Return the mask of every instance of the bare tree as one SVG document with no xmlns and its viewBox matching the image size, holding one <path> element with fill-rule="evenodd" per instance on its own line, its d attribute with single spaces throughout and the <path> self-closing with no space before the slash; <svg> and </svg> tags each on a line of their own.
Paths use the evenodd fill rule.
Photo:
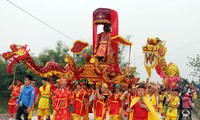
<svg viewBox="0 0 200 120">
<path fill-rule="evenodd" d="M 192 78 L 197 78 L 199 81 L 200 84 L 200 55 L 198 54 L 197 53 L 196 57 L 192 58 L 194 57 L 186 57 L 190 60 L 189 61 L 186 65 L 187 65 L 193 69 L 192 73 L 191 71 L 189 75 L 190 76 L 194 77 Z"/>
</svg>

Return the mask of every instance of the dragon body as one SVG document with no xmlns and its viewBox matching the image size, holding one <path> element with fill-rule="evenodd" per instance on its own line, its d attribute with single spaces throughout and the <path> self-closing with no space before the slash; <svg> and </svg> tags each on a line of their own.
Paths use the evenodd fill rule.
<svg viewBox="0 0 200 120">
<path fill-rule="evenodd" d="M 30 55 L 29 52 L 31 50 L 27 50 L 27 45 L 24 46 L 14 44 L 10 45 L 11 51 L 3 53 L 2 56 L 5 60 L 10 61 L 9 66 L 8 64 L 7 71 L 8 73 L 12 73 L 12 68 L 14 64 L 16 64 L 20 63 L 20 61 L 24 62 L 25 65 L 35 73 L 40 76 L 43 77 L 49 77 L 53 75 L 55 75 L 60 78 L 65 78 L 72 79 L 74 71 L 75 71 L 75 65 L 73 59 L 68 55 L 66 55 L 65 62 L 69 64 L 66 64 L 66 66 L 61 66 L 59 63 L 51 61 L 47 62 L 45 66 L 43 66 L 43 67 L 36 64 L 33 59 Z"/>
<path fill-rule="evenodd" d="M 64 60 L 67 64 L 65 66 L 61 66 L 59 63 L 51 61 L 47 62 L 45 66 L 40 66 L 35 63 L 33 59 L 30 55 L 29 52 L 31 50 L 27 50 L 27 45 L 24 46 L 13 44 L 10 47 L 11 51 L 6 52 L 2 54 L 2 56 L 5 60 L 10 61 L 7 68 L 8 73 L 12 73 L 12 69 L 13 65 L 22 62 L 31 70 L 38 75 L 42 77 L 50 77 L 54 75 L 55 75 L 59 78 L 65 78 L 69 80 L 71 82 L 74 80 L 79 80 L 83 78 L 87 78 L 89 82 L 105 82 L 109 84 L 113 84 L 120 83 L 127 87 L 128 83 L 129 84 L 137 83 L 139 80 L 134 74 L 135 68 L 133 69 L 128 67 L 124 70 L 123 74 L 120 70 L 116 70 L 112 64 L 103 62 L 99 62 L 96 58 L 92 57 L 90 61 L 91 62 L 86 62 L 84 66 L 81 66 L 77 68 L 73 58 L 68 55 L 67 54 Z"/>
<path fill-rule="evenodd" d="M 144 64 L 149 77 L 151 77 L 151 69 L 155 69 L 157 73 L 163 80 L 163 82 L 168 88 L 171 87 L 175 86 L 177 81 L 180 80 L 179 75 L 179 70 L 176 64 L 175 64 L 171 62 L 168 64 L 167 64 L 165 59 L 165 55 L 167 51 L 167 48 L 165 46 L 165 42 L 156 37 L 157 38 L 148 38 L 145 46 L 143 46 L 143 52 L 145 55 L 145 57 Z"/>
</svg>

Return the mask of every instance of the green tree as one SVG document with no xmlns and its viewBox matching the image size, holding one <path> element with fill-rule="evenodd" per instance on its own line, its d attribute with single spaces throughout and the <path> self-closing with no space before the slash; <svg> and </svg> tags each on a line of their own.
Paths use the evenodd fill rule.
<svg viewBox="0 0 200 120">
<path fill-rule="evenodd" d="M 2 57 L 0 57 L 0 67 L 1 65 L 0 70 L 0 84 L 1 82 L 0 87 L 0 91 L 7 90 L 8 89 L 8 85 L 12 83 L 13 79 L 13 75 L 9 74 L 6 72 L 7 68 L 7 62 L 5 60 L 4 61 Z"/>
<path fill-rule="evenodd" d="M 64 60 L 69 51 L 69 49 L 63 42 L 59 40 L 59 41 L 56 42 L 56 44 L 55 48 L 51 49 L 53 48 L 45 48 L 39 55 L 36 59 L 37 64 L 43 67 L 44 67 L 47 62 L 52 61 L 59 63 L 61 66 L 65 66 L 67 64 Z M 54 81 L 58 78 L 55 76 L 53 76 L 53 79 Z M 41 80 L 40 81 L 40 83 L 38 83 L 39 84 L 41 84 Z M 38 78 L 40 79 L 42 78 Z M 36 85 L 37 83 L 36 81 Z"/>
<path fill-rule="evenodd" d="M 79 54 L 77 54 L 76 53 L 75 58 L 76 67 L 83 66 L 84 66 L 84 65 L 86 61 L 84 57 L 83 56 L 84 53 L 90 55 L 92 55 L 92 47 L 90 44 L 90 46 L 83 50 L 84 51 Z"/>
<path fill-rule="evenodd" d="M 32 71 L 25 66 L 23 62 L 21 62 L 18 64 L 14 65 L 13 70 L 12 69 L 13 73 L 12 74 L 8 74 L 7 71 L 7 65 L 8 65 L 7 61 L 3 60 L 3 59 L 1 56 L 0 63 L 0 82 L 3 84 L 0 84 L 0 91 L 7 91 L 7 90 L 9 86 L 12 82 L 14 79 L 14 73 L 15 75 L 15 82 L 16 80 L 20 80 L 24 81 L 23 80 L 25 76 L 25 75 L 30 74 L 32 75 L 34 79 L 38 79 L 38 76 Z M 14 72 L 15 71 L 17 72 Z"/>
<path fill-rule="evenodd" d="M 54 49 L 48 48 L 45 49 L 41 52 L 43 53 L 40 53 L 37 59 L 38 64 L 43 66 L 49 61 L 53 61 L 59 63 L 63 66 L 67 65 L 66 64 L 66 62 L 64 60 L 69 51 L 69 48 L 61 41 L 57 41 L 56 46 Z"/>
</svg>

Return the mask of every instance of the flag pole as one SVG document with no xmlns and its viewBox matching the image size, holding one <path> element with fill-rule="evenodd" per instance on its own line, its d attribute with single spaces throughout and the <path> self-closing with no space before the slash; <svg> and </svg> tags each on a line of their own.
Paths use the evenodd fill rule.
<svg viewBox="0 0 200 120">
<path fill-rule="evenodd" d="M 128 65 L 130 69 L 130 62 L 131 50 L 131 46 L 130 44 L 129 53 L 129 58 Z"/>
<path fill-rule="evenodd" d="M 15 84 L 16 80 L 16 66 L 14 66 L 13 75 L 13 81 Z"/>
</svg>

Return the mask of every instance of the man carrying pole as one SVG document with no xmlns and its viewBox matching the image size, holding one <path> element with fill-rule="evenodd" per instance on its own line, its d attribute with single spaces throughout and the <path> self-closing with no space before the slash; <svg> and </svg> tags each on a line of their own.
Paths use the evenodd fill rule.
<svg viewBox="0 0 200 120">
<path fill-rule="evenodd" d="M 10 115 L 11 119 L 11 120 L 14 119 L 14 114 L 15 114 L 17 110 L 16 106 L 16 102 L 19 96 L 21 88 L 22 83 L 23 84 L 21 80 L 17 80 L 17 84 L 15 86 L 15 82 L 14 80 L 10 86 L 9 86 L 8 90 L 11 90 L 12 91 L 10 95 L 10 98 L 8 104 L 8 111 Z"/>
</svg>

